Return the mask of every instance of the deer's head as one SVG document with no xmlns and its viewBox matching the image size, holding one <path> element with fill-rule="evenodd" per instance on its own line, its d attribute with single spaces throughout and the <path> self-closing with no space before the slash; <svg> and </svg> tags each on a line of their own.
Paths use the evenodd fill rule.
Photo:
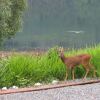
<svg viewBox="0 0 100 100">
<path fill-rule="evenodd" d="M 64 48 L 63 47 L 59 47 L 58 49 L 59 55 L 59 57 L 63 57 L 64 55 Z"/>
</svg>

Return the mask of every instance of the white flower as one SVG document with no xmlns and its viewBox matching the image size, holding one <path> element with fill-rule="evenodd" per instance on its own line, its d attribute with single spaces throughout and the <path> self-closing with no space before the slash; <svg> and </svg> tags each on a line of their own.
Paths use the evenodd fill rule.
<svg viewBox="0 0 100 100">
<path fill-rule="evenodd" d="M 11 87 L 14 89 L 18 89 L 18 87 L 16 86 Z"/>
<path fill-rule="evenodd" d="M 38 83 L 33 84 L 36 86 L 38 86 L 42 85 L 42 84 L 38 82 Z"/>
<path fill-rule="evenodd" d="M 2 90 L 7 90 L 7 87 L 3 87 Z"/>
<path fill-rule="evenodd" d="M 60 81 L 57 80 L 54 80 L 53 79 L 52 84 L 56 84 Z"/>
<path fill-rule="evenodd" d="M 17 86 L 13 86 L 8 89 L 18 89 L 18 87 Z"/>
</svg>

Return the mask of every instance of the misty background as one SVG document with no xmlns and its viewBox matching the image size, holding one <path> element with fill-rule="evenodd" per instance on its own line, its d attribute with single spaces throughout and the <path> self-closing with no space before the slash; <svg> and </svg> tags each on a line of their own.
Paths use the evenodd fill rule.
<svg viewBox="0 0 100 100">
<path fill-rule="evenodd" d="M 19 33 L 18 31 L 14 37 L 4 42 L 3 47 L 6 50 L 14 49 L 21 50 L 30 50 L 36 48 L 49 48 L 53 47 L 57 45 L 59 46 L 63 46 L 66 48 L 82 48 L 87 46 L 91 46 L 100 42 L 100 0 L 28 0 L 28 6 L 23 16 L 23 24 L 22 28 Z"/>
</svg>

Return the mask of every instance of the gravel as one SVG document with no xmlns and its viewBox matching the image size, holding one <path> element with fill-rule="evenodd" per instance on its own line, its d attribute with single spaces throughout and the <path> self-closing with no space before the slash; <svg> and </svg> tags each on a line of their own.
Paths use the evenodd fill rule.
<svg viewBox="0 0 100 100">
<path fill-rule="evenodd" d="M 0 95 L 0 100 L 100 100 L 100 83 L 94 83 L 96 84 L 92 84 L 84 85 L 74 86 L 59 88 L 46 90 L 38 91 L 28 92 L 22 93 L 8 94 L 4 95 Z"/>
</svg>

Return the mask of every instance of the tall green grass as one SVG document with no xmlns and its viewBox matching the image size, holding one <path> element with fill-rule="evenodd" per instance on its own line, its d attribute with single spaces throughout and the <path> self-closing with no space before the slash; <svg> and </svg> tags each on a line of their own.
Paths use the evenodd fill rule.
<svg viewBox="0 0 100 100">
<path fill-rule="evenodd" d="M 0 62 L 0 87 L 6 86 L 9 87 L 13 85 L 21 86 L 22 87 L 30 85 L 32 85 L 36 82 L 49 82 L 55 79 L 63 80 L 65 76 L 66 71 L 66 67 L 65 66 L 60 59 L 58 55 L 59 55 L 57 51 L 57 47 L 53 47 L 55 48 L 52 48 L 47 52 L 43 55 L 41 56 L 35 56 L 23 55 L 19 54 L 15 55 L 12 56 L 7 59 L 1 59 Z M 100 74 L 100 45 L 97 46 L 89 48 L 81 49 L 77 50 L 65 51 L 65 55 L 68 56 L 76 55 L 78 54 L 87 53 L 92 55 L 91 63 L 94 65 L 97 70 L 97 75 L 99 78 Z M 75 77 L 78 78 L 82 78 L 84 76 L 85 72 L 81 65 L 81 67 L 79 69 L 78 66 L 75 70 Z M 88 76 L 88 77 L 92 77 L 92 71 L 93 73 L 92 69 L 90 73 Z M 71 75 L 69 75 L 69 80 L 71 77 Z"/>
</svg>

